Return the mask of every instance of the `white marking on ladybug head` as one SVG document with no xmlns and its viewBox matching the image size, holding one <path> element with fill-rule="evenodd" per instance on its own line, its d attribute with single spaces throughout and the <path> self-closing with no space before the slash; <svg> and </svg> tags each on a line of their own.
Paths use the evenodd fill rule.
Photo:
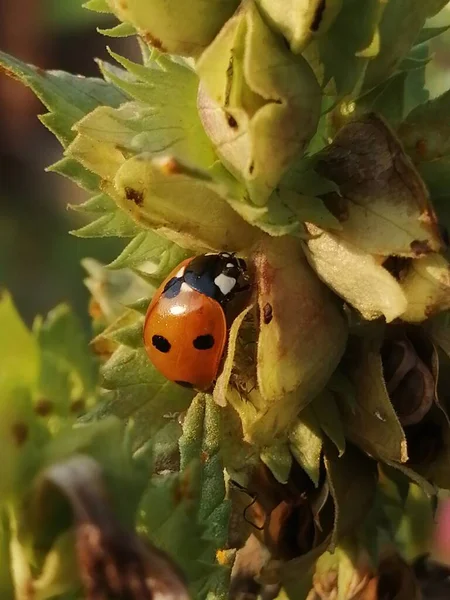
<svg viewBox="0 0 450 600">
<path fill-rule="evenodd" d="M 192 290 L 192 288 L 185 282 L 183 282 L 180 287 L 180 292 L 191 292 Z"/>
<path fill-rule="evenodd" d="M 216 285 L 224 296 L 228 295 L 235 286 L 236 284 L 236 279 L 228 276 L 221 272 L 214 280 L 215 285 Z"/>
<path fill-rule="evenodd" d="M 228 268 L 233 268 L 235 265 L 232 263 L 227 263 L 226 266 Z"/>
<path fill-rule="evenodd" d="M 176 278 L 182 278 L 185 272 L 185 266 L 184 266 L 179 269 L 179 270 L 175 275 Z"/>
</svg>

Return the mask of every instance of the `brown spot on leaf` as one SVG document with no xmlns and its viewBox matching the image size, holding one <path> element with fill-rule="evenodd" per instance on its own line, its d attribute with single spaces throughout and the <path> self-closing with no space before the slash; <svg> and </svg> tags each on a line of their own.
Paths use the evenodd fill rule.
<svg viewBox="0 0 450 600">
<path fill-rule="evenodd" d="M 53 402 L 49 400 L 44 398 L 38 401 L 35 406 L 35 413 L 42 417 L 45 417 L 52 413 L 54 407 Z"/>
<path fill-rule="evenodd" d="M 421 159 L 425 159 L 427 152 L 427 146 L 425 140 L 421 139 L 416 142 L 415 149 L 417 154 Z"/>
<path fill-rule="evenodd" d="M 71 403 L 70 408 L 70 412 L 74 414 L 78 414 L 84 411 L 86 407 L 86 404 L 84 399 L 81 398 Z"/>
<path fill-rule="evenodd" d="M 430 247 L 429 242 L 428 240 L 414 240 L 410 245 L 411 249 L 414 253 L 416 257 L 418 257 L 423 256 L 428 254 L 432 251 Z"/>
<path fill-rule="evenodd" d="M 268 302 L 264 305 L 263 310 L 263 323 L 265 324 L 269 324 L 272 320 L 273 316 L 273 312 L 272 305 Z"/>
<path fill-rule="evenodd" d="M 90 345 L 96 355 L 105 360 L 110 357 L 118 345 L 117 343 L 112 341 L 105 338 L 98 337 L 92 341 Z"/>
<path fill-rule="evenodd" d="M 252 174 L 254 170 L 254 163 L 252 162 L 249 167 L 249 173 Z"/>
<path fill-rule="evenodd" d="M 161 168 L 162 171 L 167 175 L 173 175 L 180 174 L 182 173 L 182 169 L 180 168 L 180 164 L 177 160 L 172 158 L 165 161 Z"/>
<path fill-rule="evenodd" d="M 179 482 L 175 486 L 173 491 L 174 495 L 174 501 L 175 505 L 177 505 L 184 501 L 193 499 L 191 487 L 191 474 L 189 468 L 180 476 Z"/>
<path fill-rule="evenodd" d="M 133 202 L 138 206 L 142 206 L 143 202 L 143 197 L 144 197 L 142 192 L 130 187 L 126 187 L 125 189 L 125 193 L 127 200 L 129 200 Z"/>
<path fill-rule="evenodd" d="M 209 457 L 210 458 L 207 452 L 203 451 L 202 450 L 200 458 L 203 465 L 204 464 L 209 461 Z"/>
<path fill-rule="evenodd" d="M 238 129 L 238 124 L 236 120 L 231 114 L 227 113 L 227 122 L 231 129 Z"/>
<path fill-rule="evenodd" d="M 146 43 L 159 50 L 162 52 L 166 52 L 166 51 L 161 40 L 158 38 L 154 36 L 149 32 L 145 32 L 147 33 L 142 34 L 142 36 Z"/>
<path fill-rule="evenodd" d="M 18 447 L 21 447 L 27 441 L 29 432 L 28 427 L 25 423 L 20 423 L 20 422 L 12 425 L 11 431 L 15 442 Z"/>
<path fill-rule="evenodd" d="M 319 3 L 316 9 L 313 20 L 310 26 L 310 31 L 315 32 L 317 32 L 322 21 L 324 10 L 325 12 L 326 4 L 326 0 L 319 0 Z"/>
<path fill-rule="evenodd" d="M 101 319 L 103 315 L 100 305 L 98 301 L 92 298 L 91 298 L 88 309 L 89 311 L 89 315 L 95 320 Z"/>
<path fill-rule="evenodd" d="M 20 78 L 10 69 L 2 65 L 0 65 L 0 73 L 2 73 L 9 77 L 18 81 L 20 81 Z"/>
</svg>

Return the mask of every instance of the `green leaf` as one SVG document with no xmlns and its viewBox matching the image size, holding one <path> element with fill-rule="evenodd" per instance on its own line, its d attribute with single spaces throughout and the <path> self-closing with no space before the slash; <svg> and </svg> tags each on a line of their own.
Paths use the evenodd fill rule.
<svg viewBox="0 0 450 600">
<path fill-rule="evenodd" d="M 88 78 L 59 71 L 43 71 L 34 66 L 28 65 L 0 51 L 0 64 L 5 72 L 20 80 L 31 89 L 43 103 L 50 112 L 51 117 L 46 115 L 44 119 L 45 124 L 58 138 L 63 146 L 67 146 L 75 136 L 75 132 L 71 129 L 75 123 L 99 105 L 117 106 L 125 100 L 125 96 L 113 86 L 98 78 Z"/>
<path fill-rule="evenodd" d="M 165 60 L 162 67 L 155 63 L 148 67 L 133 62 L 110 51 L 112 57 L 126 70 L 115 68 L 105 62 L 99 63 L 102 72 L 106 78 L 138 102 L 130 103 L 115 111 L 105 108 L 98 111 L 80 124 L 79 131 L 88 135 L 92 125 L 94 138 L 108 142 L 108 136 L 118 142 L 116 131 L 123 130 L 120 144 L 136 152 L 172 153 L 179 159 L 186 159 L 200 167 L 207 168 L 215 162 L 216 157 L 211 144 L 203 129 L 197 110 L 197 98 L 198 78 L 192 70 L 172 60 Z"/>
<path fill-rule="evenodd" d="M 118 344 L 121 344 L 130 348 L 137 349 L 142 346 L 143 326 L 143 319 L 138 317 L 135 311 L 128 309 L 119 318 L 102 332 L 93 342 L 94 344 L 98 339 L 98 337 L 110 339 Z"/>
<path fill-rule="evenodd" d="M 378 0 L 344 0 L 341 9 L 332 25 L 324 36 L 318 38 L 305 50 L 305 55 L 314 67 L 319 76 L 319 80 L 327 92 L 340 98 L 353 92 L 359 87 L 366 68 L 370 61 L 378 53 L 378 27 L 384 8 L 385 3 Z M 325 88 L 332 81 L 332 87 Z"/>
<path fill-rule="evenodd" d="M 68 146 L 76 136 L 73 126 L 83 117 L 100 105 L 104 105 L 116 107 L 126 100 L 126 96 L 113 85 L 99 78 L 88 78 L 59 71 L 46 71 L 24 63 L 0 51 L 0 64 L 6 73 L 18 79 L 32 90 L 50 112 L 39 117 L 42 122 L 58 139 L 64 147 Z M 83 188 L 94 191 L 98 191 L 99 180 L 97 176 L 86 169 L 69 157 L 61 160 L 48 169 L 70 178 Z"/>
<path fill-rule="evenodd" d="M 10 381 L 21 386 L 34 387 L 37 381 L 39 365 L 39 350 L 36 341 L 24 324 L 13 303 L 11 296 L 4 290 L 0 290 L 0 328 L 3 342 L 0 346 L 0 387 Z"/>
<path fill-rule="evenodd" d="M 180 469 L 185 470 L 194 460 L 200 460 L 202 464 L 202 487 L 200 493 L 198 511 L 199 519 L 211 530 L 215 530 L 214 535 L 218 544 L 217 548 L 223 547 L 227 539 L 228 517 L 228 510 L 221 516 L 225 519 L 223 523 L 214 523 L 212 516 L 219 507 L 222 514 L 225 494 L 225 488 L 222 463 L 220 455 L 220 409 L 214 402 L 211 396 L 199 393 L 192 402 L 183 421 L 183 434 L 179 441 L 180 453 Z"/>
<path fill-rule="evenodd" d="M 97 368 L 94 358 L 89 351 L 87 338 L 80 322 L 66 305 L 61 305 L 49 313 L 45 320 L 37 319 L 34 324 L 33 331 L 39 346 L 41 359 L 39 382 L 40 403 L 45 402 L 54 408 L 51 412 L 67 418 L 70 414 L 72 407 L 79 405 L 81 410 L 88 407 L 96 392 L 97 378 Z"/>
<path fill-rule="evenodd" d="M 450 195 L 449 191 L 450 181 L 450 164 L 449 155 L 442 158 L 437 158 L 431 161 L 419 162 L 418 169 L 429 190 L 432 202 L 437 214 L 439 222 L 448 229 L 450 229 Z"/>
<path fill-rule="evenodd" d="M 220 410 L 208 395 L 198 394 L 192 402 L 183 421 L 183 434 L 180 440 L 181 474 L 154 479 L 141 505 L 141 521 L 152 540 L 175 557 L 189 579 L 192 597 L 200 600 L 211 594 L 218 598 L 226 597 L 230 568 L 220 567 L 215 555 L 226 546 L 230 505 L 226 498 L 222 463 L 220 457 Z"/>
<path fill-rule="evenodd" d="M 393 2 L 387 2 L 380 25 L 380 50 L 376 57 L 369 63 L 364 81 L 364 90 L 370 90 L 392 74 L 413 45 L 428 18 L 436 14 L 447 4 L 446 0 L 431 0 L 425 3 L 421 0 L 397 0 Z"/>
<path fill-rule="evenodd" d="M 450 359 L 450 311 L 446 311 L 430 319 L 425 325 L 435 343 L 440 346 Z"/>
<path fill-rule="evenodd" d="M 335 445 L 341 457 L 345 451 L 346 444 L 342 419 L 334 393 L 325 390 L 314 399 L 310 406 L 310 411 L 314 414 L 321 429 Z"/>
<path fill-rule="evenodd" d="M 109 7 L 108 4 L 107 0 L 89 0 L 82 5 L 82 6 L 87 9 L 96 12 L 105 13 L 109 13 L 111 12 Z"/>
<path fill-rule="evenodd" d="M 340 229 L 340 223 L 325 206 L 321 198 L 306 196 L 295 190 L 286 189 L 281 185 L 271 195 L 265 207 L 258 207 L 241 200 L 228 199 L 229 203 L 246 221 L 272 236 L 293 235 L 304 238 L 309 237 L 303 226 L 304 222 L 311 222 L 325 229 Z"/>
<path fill-rule="evenodd" d="M 419 167 L 421 163 L 436 160 L 450 154 L 450 130 L 447 119 L 450 106 L 450 91 L 449 91 L 419 106 L 412 111 L 398 129 L 398 134 L 405 148 L 408 153 Z"/>
<path fill-rule="evenodd" d="M 70 207 L 79 212 L 83 212 L 89 215 L 95 215 L 95 219 L 86 225 L 78 229 L 70 232 L 75 236 L 84 238 L 103 237 L 134 237 L 140 233 L 141 229 L 137 223 L 131 219 L 129 215 L 118 207 L 107 195 L 101 194 L 92 198 L 80 205 L 74 205 Z"/>
<path fill-rule="evenodd" d="M 346 371 L 355 387 L 356 407 L 354 411 L 341 402 L 339 407 L 341 412 L 347 438 L 356 443 L 370 454 L 383 460 L 388 459 L 392 461 L 405 462 L 407 458 L 407 452 L 405 435 L 389 398 L 384 380 L 381 359 L 377 340 L 363 339 L 353 340 L 345 358 Z"/>
<path fill-rule="evenodd" d="M 154 292 L 155 288 L 147 283 L 140 277 L 128 269 L 123 269 L 115 271 L 109 269 L 94 259 L 83 259 L 82 265 L 88 273 L 88 277 L 84 282 L 86 286 L 92 294 L 93 299 L 97 304 L 102 314 L 106 324 L 110 324 L 123 315 L 125 307 L 138 301 L 141 301 L 141 311 L 145 314 L 147 307 Z"/>
<path fill-rule="evenodd" d="M 147 447 L 146 452 L 134 456 L 132 445 L 134 424 L 127 425 L 113 417 L 109 416 L 99 421 L 78 424 L 73 428 L 66 427 L 47 444 L 44 450 L 42 462 L 46 466 L 62 463 L 72 460 L 77 456 L 83 455 L 93 458 L 101 466 L 116 515 L 124 525 L 131 528 L 135 523 L 137 507 L 148 483 L 152 457 Z M 125 488 L 127 493 L 122 493 Z"/>
<path fill-rule="evenodd" d="M 326 206 L 338 215 L 343 227 L 337 234 L 342 240 L 371 255 L 386 256 L 390 255 L 416 257 L 441 250 L 441 240 L 435 216 L 424 184 L 403 150 L 397 138 L 384 121 L 372 113 L 349 123 L 338 132 L 331 145 L 323 150 L 318 161 L 318 171 L 339 186 L 341 197 L 332 196 Z"/>
<path fill-rule="evenodd" d="M 335 522 L 331 542 L 331 548 L 346 536 L 353 534 L 356 528 L 360 526 L 372 504 L 374 497 L 378 478 L 377 463 L 356 447 L 349 445 L 343 456 L 338 457 L 336 452 L 330 449 L 325 451 L 325 462 L 330 488 L 335 504 Z"/>
<path fill-rule="evenodd" d="M 395 74 L 365 95 L 358 99 L 357 103 L 358 109 L 362 112 L 375 112 L 381 115 L 394 127 L 399 125 L 411 108 L 411 101 L 409 92 L 412 81 L 418 77 L 418 72 L 401 71 Z M 414 105 L 417 105 L 427 100 L 428 96 L 427 92 L 421 87 L 418 97 L 414 98 Z M 424 78 L 425 71 L 424 67 L 418 70 Z"/>
<path fill-rule="evenodd" d="M 283 441 L 284 442 L 276 442 L 270 446 L 262 448 L 260 455 L 262 462 L 269 468 L 276 480 L 282 483 L 287 484 L 292 465 L 293 458 L 287 443 Z"/>
<path fill-rule="evenodd" d="M 177 245 L 151 231 L 143 231 L 135 236 L 118 257 L 111 263 L 108 266 L 113 269 L 132 268 L 148 271 L 150 269 L 151 274 L 166 273 L 173 269 L 183 260 L 187 257 L 187 253 Z"/>
<path fill-rule="evenodd" d="M 450 29 L 450 25 L 444 25 L 446 26 L 434 27 L 424 27 L 420 32 L 418 36 L 415 41 L 414 45 L 417 46 L 423 44 L 441 35 Z"/>
<path fill-rule="evenodd" d="M 112 392 L 106 396 L 105 403 L 95 412 L 100 416 L 111 414 L 115 415 L 122 419 L 132 419 L 136 422 L 134 432 L 135 438 L 134 443 L 138 447 L 145 443 L 177 413 L 186 410 L 192 398 L 192 392 L 165 379 L 152 365 L 143 347 L 136 349 L 120 346 L 102 368 L 102 384 L 104 388 Z"/>
<path fill-rule="evenodd" d="M 136 30 L 131 24 L 127 23 L 120 23 L 114 27 L 105 29 L 97 28 L 98 32 L 106 36 L 117 38 L 128 37 L 132 35 L 136 35 Z"/>
<path fill-rule="evenodd" d="M 398 317 L 406 310 L 407 304 L 406 298 L 398 282 L 375 258 L 349 243 L 340 239 L 338 235 L 333 235 L 312 226 L 307 226 L 312 237 L 307 241 L 307 251 L 306 255 L 310 264 L 327 285 L 352 306 L 358 310 L 365 319 L 372 320 L 384 315 L 388 323 Z"/>
<path fill-rule="evenodd" d="M 297 421 L 289 433 L 289 445 L 293 455 L 300 465 L 309 476 L 317 488 L 319 482 L 320 468 L 323 440 L 321 430 L 313 411 L 308 407 L 302 411 Z"/>
<path fill-rule="evenodd" d="M 91 192 L 97 192 L 99 189 L 100 180 L 98 176 L 86 169 L 75 160 L 65 157 L 55 163 L 46 169 L 49 172 L 54 172 L 66 177 L 77 184 L 80 187 Z"/>
</svg>

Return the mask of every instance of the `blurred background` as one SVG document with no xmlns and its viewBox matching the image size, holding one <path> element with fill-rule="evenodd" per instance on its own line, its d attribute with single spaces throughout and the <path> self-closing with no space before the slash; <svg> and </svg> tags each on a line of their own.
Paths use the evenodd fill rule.
<svg viewBox="0 0 450 600">
<path fill-rule="evenodd" d="M 67 205 L 85 201 L 88 195 L 68 180 L 54 173 L 47 173 L 43 170 L 61 156 L 60 144 L 36 117 L 45 110 L 32 92 L 18 82 L 0 74 L 0 287 L 8 288 L 27 323 L 31 323 L 37 313 L 45 313 L 59 302 L 69 301 L 88 327 L 87 303 L 88 293 L 83 284 L 85 273 L 80 264 L 82 257 L 91 256 L 109 263 L 126 243 L 115 240 L 81 239 L 68 235 L 68 231 L 85 224 L 87 220 L 73 211 L 67 210 Z M 82 0 L 0 0 L 0 49 L 28 62 L 46 69 L 57 69 L 90 76 L 99 75 L 94 57 L 107 58 L 106 45 L 130 57 L 138 56 L 136 44 L 133 40 L 105 38 L 96 31 L 96 27 L 107 27 L 117 23 L 114 19 L 82 8 Z"/>
<path fill-rule="evenodd" d="M 84 240 L 68 235 L 68 231 L 81 225 L 86 221 L 78 214 L 66 209 L 67 204 L 86 200 L 85 194 L 69 181 L 54 173 L 45 173 L 44 169 L 59 158 L 61 150 L 58 142 L 36 118 L 43 108 L 30 91 L 17 82 L 0 75 L 0 286 L 10 289 L 23 316 L 29 324 L 36 313 L 45 313 L 58 302 L 69 301 L 87 326 L 87 292 L 83 284 L 84 272 L 80 265 L 81 258 L 91 256 L 103 261 L 110 261 L 125 244 L 115 240 Z M 110 45 L 120 53 L 132 57 L 138 53 L 134 40 L 106 38 L 96 32 L 96 26 L 106 27 L 112 24 L 107 17 L 82 8 L 82 0 L 0 0 L 0 49 L 16 56 L 25 61 L 47 69 L 58 69 L 94 76 L 98 73 L 93 57 L 106 58 L 105 45 Z M 434 58 L 428 69 L 428 86 L 433 96 L 450 87 L 450 33 L 443 35 L 433 43 Z M 450 24 L 450 9 L 435 19 L 433 25 Z"/>
</svg>

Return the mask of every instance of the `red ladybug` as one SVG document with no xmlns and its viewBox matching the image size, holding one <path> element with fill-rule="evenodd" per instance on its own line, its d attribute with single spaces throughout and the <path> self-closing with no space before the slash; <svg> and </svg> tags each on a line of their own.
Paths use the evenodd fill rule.
<svg viewBox="0 0 450 600">
<path fill-rule="evenodd" d="M 244 260 L 226 252 L 215 254 L 206 254 L 185 260 L 167 277 L 155 294 L 147 310 L 144 328 L 144 342 L 147 354 L 157 370 L 170 380 L 184 386 L 204 391 L 210 388 L 217 375 L 227 339 L 227 321 L 226 306 L 236 293 L 249 288 L 246 264 Z"/>
</svg>

